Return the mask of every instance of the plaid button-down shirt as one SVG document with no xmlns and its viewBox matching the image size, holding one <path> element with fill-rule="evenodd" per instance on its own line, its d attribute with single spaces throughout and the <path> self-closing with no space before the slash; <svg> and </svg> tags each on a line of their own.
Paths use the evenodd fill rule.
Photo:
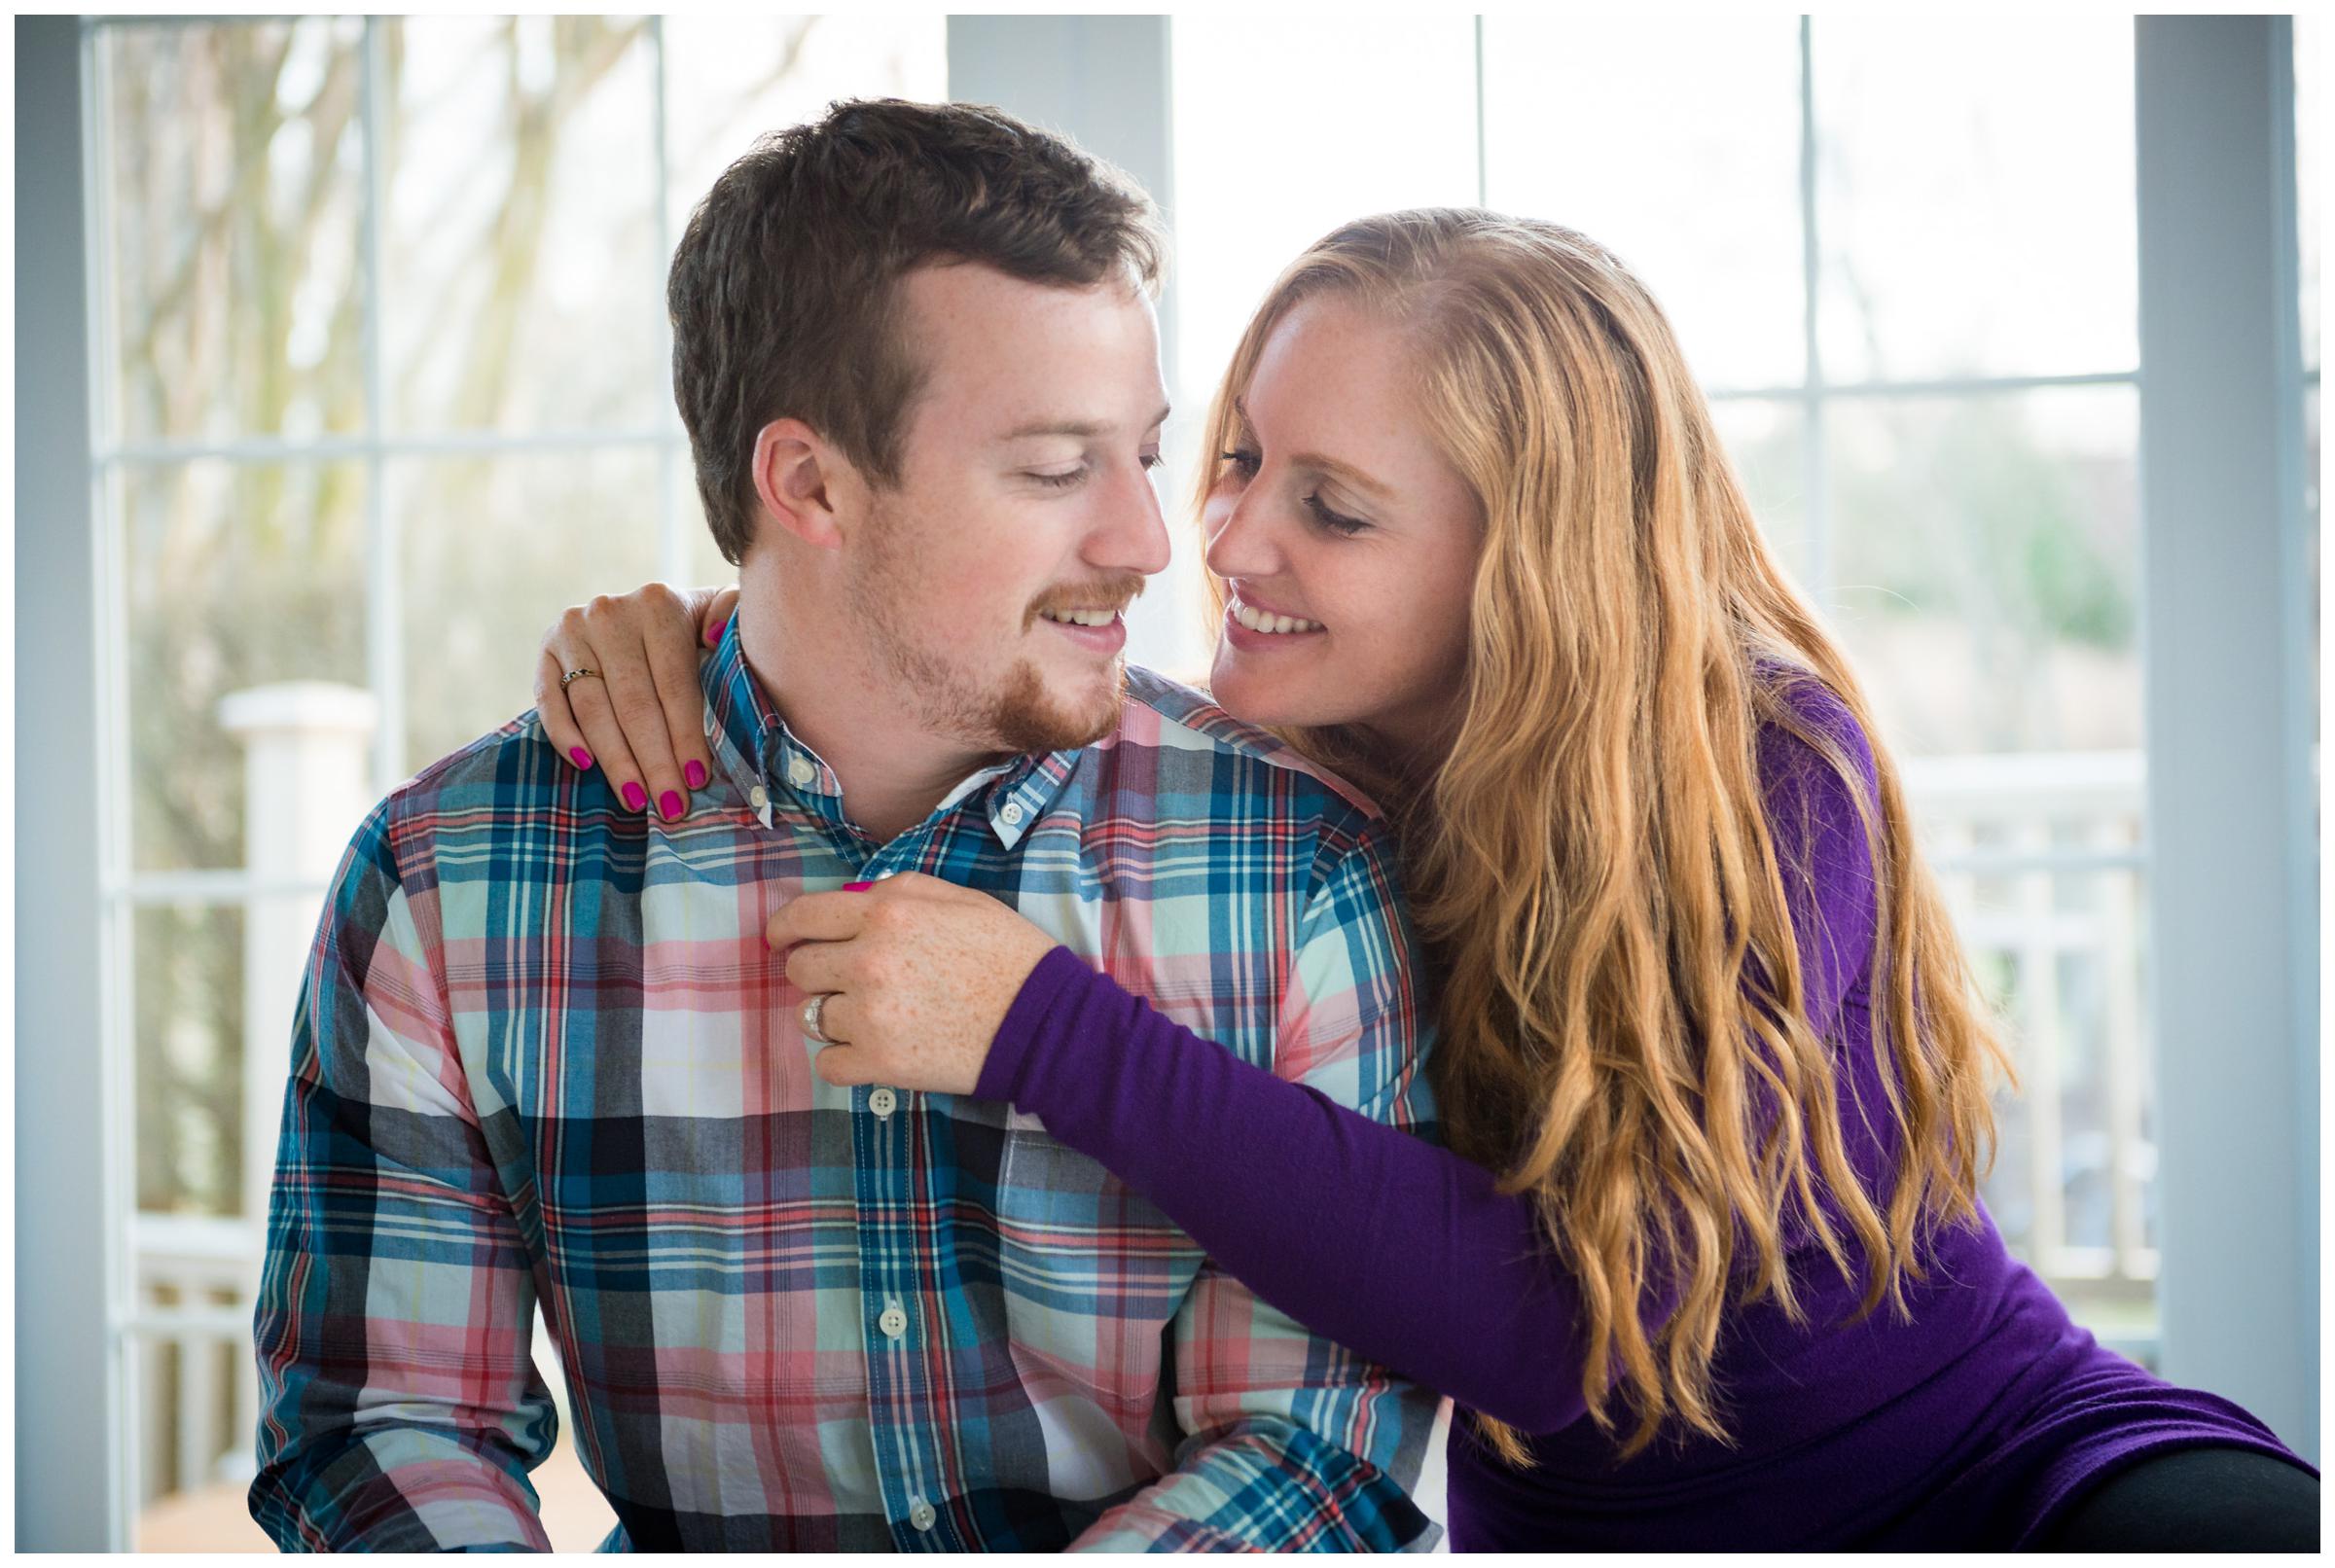
<svg viewBox="0 0 2335 1568">
<path fill-rule="evenodd" d="M 539 1302 L 570 1389 L 579 1457 L 621 1519 L 606 1549 L 1424 1548 L 1439 1534 L 1410 1501 L 1437 1401 L 1263 1304 L 1146 1201 L 1009 1106 L 955 1096 L 832 1087 L 813 1074 L 795 990 L 762 941 L 766 918 L 795 894 L 911 869 L 992 893 L 1167 1013 L 1244 1057 L 1399 1125 L 1428 1123 L 1414 954 L 1382 820 L 1193 692 L 1134 669 L 1119 729 L 1096 747 L 1020 759 L 970 776 L 919 826 L 880 845 L 849 822 L 835 774 L 784 727 L 741 659 L 736 624 L 701 674 L 717 774 L 678 823 L 624 811 L 603 780 L 558 762 L 530 714 L 428 768 L 369 814 L 338 873 L 301 993 L 255 1329 L 264 1403 L 252 1513 L 284 1548 L 546 1547 L 528 1473 L 554 1446 L 557 1415 L 529 1345 Z"/>
</svg>

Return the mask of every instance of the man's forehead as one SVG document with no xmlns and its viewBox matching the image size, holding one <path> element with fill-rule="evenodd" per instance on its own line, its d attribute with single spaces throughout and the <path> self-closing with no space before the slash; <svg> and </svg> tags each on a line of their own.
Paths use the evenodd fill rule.
<svg viewBox="0 0 2335 1568">
<path fill-rule="evenodd" d="M 1083 417 L 1074 411 L 1040 412 L 1030 417 L 1001 421 L 1007 426 L 997 440 L 1010 441 L 1052 436 L 1090 439 L 1118 433 L 1128 427 L 1121 421 L 1105 417 Z M 1163 403 L 1138 428 L 1148 430 L 1164 424 L 1172 410 Z"/>
<path fill-rule="evenodd" d="M 976 262 L 943 267 L 921 267 L 908 275 L 909 338 L 923 374 L 915 422 L 920 431 L 947 425 L 951 445 L 969 441 L 986 445 L 1049 435 L 1076 439 L 1145 433 L 1167 401 L 1155 320 L 1147 298 L 1115 284 L 1081 286 L 1030 283 Z"/>
</svg>

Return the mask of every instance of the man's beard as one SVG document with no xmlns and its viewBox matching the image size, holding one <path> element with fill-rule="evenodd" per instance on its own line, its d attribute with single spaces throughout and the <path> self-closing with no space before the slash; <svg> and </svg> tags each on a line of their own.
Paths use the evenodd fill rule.
<svg viewBox="0 0 2335 1568">
<path fill-rule="evenodd" d="M 957 666 L 917 642 L 911 627 L 895 615 L 902 597 L 890 589 L 913 572 L 903 548 L 903 518 L 896 515 L 875 517 L 866 569 L 852 576 L 845 592 L 853 616 L 870 633 L 872 645 L 882 665 L 913 695 L 922 727 L 985 751 L 1029 754 L 1081 748 L 1101 740 L 1115 730 L 1127 691 L 1124 659 L 1113 657 L 1103 692 L 1090 702 L 1073 708 L 1054 696 L 1034 660 L 1017 658 L 1002 680 L 985 689 L 967 680 Z M 1132 585 L 1099 596 L 1127 596 L 1140 591 L 1140 577 Z"/>
</svg>

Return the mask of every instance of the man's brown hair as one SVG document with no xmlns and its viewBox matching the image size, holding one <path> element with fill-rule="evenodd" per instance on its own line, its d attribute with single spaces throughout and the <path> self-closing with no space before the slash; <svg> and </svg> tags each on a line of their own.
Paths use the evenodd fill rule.
<svg viewBox="0 0 2335 1568">
<path fill-rule="evenodd" d="M 797 417 L 826 437 L 878 484 L 899 480 L 903 416 L 918 392 L 923 371 L 901 330 L 898 283 L 915 266 L 935 261 L 976 261 L 1029 282 L 1091 287 L 1116 274 L 1156 292 L 1165 264 L 1166 239 L 1155 205 L 1132 179 L 1063 141 L 986 106 L 883 100 L 839 101 L 821 120 L 767 134 L 723 173 L 691 214 L 667 275 L 675 399 L 691 440 L 698 483 L 710 528 L 726 559 L 740 564 L 759 508 L 749 470 L 758 431 L 774 418 Z"/>
</svg>

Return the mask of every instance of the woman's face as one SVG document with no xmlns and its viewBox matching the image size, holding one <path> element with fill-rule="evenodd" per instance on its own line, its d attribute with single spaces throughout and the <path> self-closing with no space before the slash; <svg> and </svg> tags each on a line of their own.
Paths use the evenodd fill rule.
<svg viewBox="0 0 2335 1568">
<path fill-rule="evenodd" d="M 1398 331 L 1360 304 L 1333 294 L 1307 300 L 1284 316 L 1269 337 L 1239 408 L 1233 435 L 1204 506 L 1207 566 L 1226 583 L 1229 601 L 1211 674 L 1211 694 L 1229 712 L 1249 722 L 1284 726 L 1360 726 L 1400 749 L 1417 753 L 1441 744 L 1455 720 L 1465 660 L 1470 591 L 1482 533 L 1474 494 L 1439 452 L 1410 394 L 1411 353 Z"/>
</svg>

